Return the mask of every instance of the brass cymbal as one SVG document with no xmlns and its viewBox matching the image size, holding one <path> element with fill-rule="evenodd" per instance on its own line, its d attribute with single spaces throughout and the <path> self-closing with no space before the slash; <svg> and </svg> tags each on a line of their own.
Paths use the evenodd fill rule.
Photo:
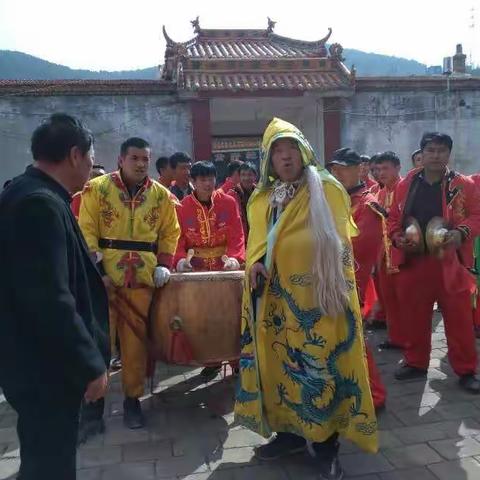
<svg viewBox="0 0 480 480">
<path fill-rule="evenodd" d="M 429 222 L 426 228 L 425 238 L 427 247 L 430 253 L 437 255 L 441 253 L 445 239 L 445 237 L 448 232 L 448 225 L 444 218 L 440 217 L 433 217 Z"/>
<path fill-rule="evenodd" d="M 421 228 L 417 220 L 413 217 L 408 217 L 405 222 L 405 235 L 406 239 L 415 244 L 414 252 L 419 253 L 423 253 L 425 249 L 425 244 Z"/>
</svg>

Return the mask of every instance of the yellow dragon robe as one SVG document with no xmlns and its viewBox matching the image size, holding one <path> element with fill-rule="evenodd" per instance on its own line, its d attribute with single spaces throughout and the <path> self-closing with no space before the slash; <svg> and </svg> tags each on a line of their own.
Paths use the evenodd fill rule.
<svg viewBox="0 0 480 480">
<path fill-rule="evenodd" d="M 298 142 L 305 165 L 315 165 L 314 153 L 304 136 L 292 125 L 275 118 L 265 132 L 263 146 L 262 179 L 248 206 L 250 229 L 247 251 L 246 277 L 242 309 L 240 376 L 236 394 L 235 415 L 239 423 L 266 437 L 273 432 L 291 432 L 313 442 L 322 442 L 336 432 L 358 444 L 362 448 L 370 452 L 377 451 L 377 424 L 369 385 L 360 311 L 356 292 L 350 236 L 356 229 L 350 217 L 350 204 L 347 194 L 338 182 L 324 170 L 320 170 L 325 195 L 344 246 L 343 257 L 344 270 L 350 291 L 350 300 L 344 314 L 334 318 L 323 315 L 316 305 L 312 281 L 313 241 L 309 225 L 310 194 L 306 183 L 301 186 L 273 226 L 270 203 L 269 170 L 270 147 L 276 139 L 290 137 Z M 264 261 L 269 275 L 261 298 L 253 299 L 248 274 L 250 267 L 257 261 Z"/>
</svg>

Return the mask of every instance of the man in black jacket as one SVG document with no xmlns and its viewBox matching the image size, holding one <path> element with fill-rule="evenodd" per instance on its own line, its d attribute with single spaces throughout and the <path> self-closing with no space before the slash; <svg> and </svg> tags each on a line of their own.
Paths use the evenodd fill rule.
<svg viewBox="0 0 480 480">
<path fill-rule="evenodd" d="M 0 384 L 7 399 L 18 414 L 17 430 L 20 442 L 21 467 L 19 479 L 25 479 L 75 480 L 76 442 L 79 410 L 82 399 L 93 402 L 102 397 L 106 392 L 109 354 L 108 329 L 108 302 L 104 287 L 69 206 L 71 194 L 83 188 L 92 167 L 93 135 L 76 119 L 64 114 L 54 114 L 34 131 L 31 143 L 34 164 L 12 182 L 0 197 Z"/>
</svg>

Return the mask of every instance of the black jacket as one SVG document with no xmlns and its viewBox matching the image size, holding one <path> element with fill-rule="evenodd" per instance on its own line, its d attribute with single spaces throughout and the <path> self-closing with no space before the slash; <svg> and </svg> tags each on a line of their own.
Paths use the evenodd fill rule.
<svg viewBox="0 0 480 480">
<path fill-rule="evenodd" d="M 54 391 L 69 390 L 83 393 L 88 383 L 101 375 L 109 362 L 108 301 L 101 277 L 89 256 L 88 249 L 70 207 L 70 195 L 60 184 L 38 169 L 30 166 L 24 174 L 16 178 L 0 196 L 0 386 L 12 391 L 48 388 Z"/>
</svg>

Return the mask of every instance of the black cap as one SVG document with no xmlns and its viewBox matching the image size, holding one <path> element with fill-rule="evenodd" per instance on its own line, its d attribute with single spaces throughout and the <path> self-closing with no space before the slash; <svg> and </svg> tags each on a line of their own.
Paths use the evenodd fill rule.
<svg viewBox="0 0 480 480">
<path fill-rule="evenodd" d="M 359 154 L 355 150 L 348 148 L 341 148 L 343 149 L 336 150 L 333 155 L 332 159 L 327 165 L 335 164 L 345 166 L 357 166 L 361 164 L 362 160 Z"/>
</svg>

